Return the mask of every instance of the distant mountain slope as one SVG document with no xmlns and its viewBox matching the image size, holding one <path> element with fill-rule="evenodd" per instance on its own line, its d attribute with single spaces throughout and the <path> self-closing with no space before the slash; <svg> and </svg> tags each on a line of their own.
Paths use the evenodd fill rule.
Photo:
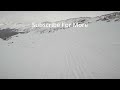
<svg viewBox="0 0 120 90">
<path fill-rule="evenodd" d="M 49 28 L 42 28 L 36 27 L 38 28 L 32 28 L 32 24 L 30 23 L 31 24 L 17 23 L 1 23 L 0 26 L 0 38 L 4 40 L 8 40 L 6 39 L 11 37 L 12 36 L 13 36 L 17 34 L 20 34 L 21 32 L 24 33 L 28 33 L 32 31 L 38 32 L 41 33 L 47 33 L 54 32 L 61 29 L 66 29 L 66 27 Z M 88 24 L 92 23 L 101 22 L 99 21 L 109 22 L 113 21 L 114 22 L 120 21 L 120 12 L 116 12 L 108 14 L 107 14 L 95 17 L 86 17 L 72 18 L 65 20 L 57 21 L 53 23 L 69 23 L 69 24 L 76 23 L 80 24 L 84 23 L 88 23 Z M 42 22 L 45 23 L 51 23 L 53 22 Z"/>
<path fill-rule="evenodd" d="M 120 19 L 120 12 L 115 12 L 113 13 L 112 13 L 100 16 L 96 17 L 99 19 L 96 21 L 105 21 L 109 22 L 113 20 L 114 21 L 119 21 Z"/>
</svg>

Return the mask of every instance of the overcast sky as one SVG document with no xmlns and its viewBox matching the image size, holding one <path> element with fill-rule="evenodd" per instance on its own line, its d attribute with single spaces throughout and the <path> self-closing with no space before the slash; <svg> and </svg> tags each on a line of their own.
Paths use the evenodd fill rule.
<svg viewBox="0 0 120 90">
<path fill-rule="evenodd" d="M 25 22 L 39 22 L 50 21 L 52 22 L 71 18 L 83 17 L 88 16 L 88 17 L 92 17 L 105 14 L 113 12 L 114 11 L 0 11 L 0 21 L 3 22 L 7 21 L 8 22 L 22 22 L 20 23 Z"/>
</svg>

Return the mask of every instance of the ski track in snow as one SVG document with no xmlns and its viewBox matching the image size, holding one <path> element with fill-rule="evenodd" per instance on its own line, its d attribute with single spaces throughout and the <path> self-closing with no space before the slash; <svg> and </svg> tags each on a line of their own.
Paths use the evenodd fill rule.
<svg viewBox="0 0 120 90">
<path fill-rule="evenodd" d="M 91 34 L 91 31 L 83 31 L 78 29 L 78 31 L 76 28 L 76 31 L 72 30 L 75 28 L 70 29 L 69 28 L 67 32 L 66 30 L 64 31 L 62 30 L 59 32 L 48 34 L 43 35 L 33 36 L 30 34 L 26 35 L 22 35 L 21 34 L 22 38 L 17 38 L 11 39 L 11 41 L 16 42 L 9 46 L 5 46 L 5 43 L 3 47 L 1 44 L 1 48 L 4 47 L 3 51 L 7 49 L 6 53 L 10 60 L 11 56 L 14 59 L 13 57 L 14 53 L 18 53 L 21 54 L 21 52 L 24 48 L 26 51 L 25 50 L 26 55 L 19 60 L 23 59 L 21 65 L 25 64 L 24 68 L 25 68 L 25 71 L 20 70 L 22 72 L 24 72 L 23 75 L 19 75 L 16 77 L 20 78 L 71 78 L 75 79 L 82 78 L 108 78 L 119 77 L 115 74 L 117 71 L 115 72 L 116 69 L 120 69 L 115 65 L 114 65 L 109 62 L 108 61 L 109 57 L 105 56 L 108 54 L 105 54 L 105 50 L 112 48 L 119 47 L 117 46 L 113 46 L 109 44 L 104 43 L 103 42 L 104 46 L 103 48 L 101 43 L 101 45 L 97 44 L 95 46 L 94 43 L 95 41 L 90 43 L 90 39 L 91 41 L 94 37 L 98 38 L 95 36 L 91 37 L 87 35 Z M 11 66 L 14 63 L 11 63 L 11 65 L 6 68 L 5 71 L 8 72 L 8 78 L 12 78 L 9 75 L 11 73 L 11 75 L 16 73 L 19 72 L 20 74 L 19 70 L 18 66 L 15 66 L 13 65 L 14 68 L 17 68 L 14 72 L 14 69 L 12 70 Z M 3 60 L 7 59 L 6 57 L 2 56 L 0 56 L 4 58 Z M 25 66 L 27 66 L 30 71 L 27 71 L 27 67 L 26 69 Z M 10 66 L 12 73 L 9 71 L 8 71 Z M 23 61 L 25 60 L 25 62 L 27 58 L 28 60 L 28 61 L 24 63 Z M 15 50 L 13 49 L 18 49 L 16 52 L 14 52 Z M 9 57 L 10 52 L 12 52 L 12 53 Z M 32 40 L 35 43 L 31 43 Z M 8 50 L 12 50 L 8 52 L 7 53 Z M 114 71 L 115 73 L 109 71 Z M 29 55 L 33 55 L 32 57 Z M 86 38 L 83 40 L 81 39 Z M 1 62 L 1 63 L 5 64 L 2 62 Z M 34 69 L 38 68 L 37 69 L 37 70 Z M 117 73 L 118 75 L 119 73 L 119 72 Z M 31 75 L 27 75 L 29 74 L 31 74 Z M 108 75 L 111 74 L 111 76 Z M 32 70 L 33 67 L 33 72 Z M 17 70 L 18 68 L 18 71 L 16 71 Z M 73 34 L 73 38 L 72 36 Z"/>
<path fill-rule="evenodd" d="M 44 79 L 48 78 L 52 78 L 73 79 L 83 79 L 108 78 L 120 78 L 120 66 L 119 68 L 120 62 L 120 54 L 119 56 L 120 50 L 120 34 L 119 27 L 120 29 L 120 24 L 119 22 L 111 23 L 105 23 L 100 22 L 96 23 L 92 23 L 88 28 L 74 28 L 62 29 L 57 31 L 53 33 L 49 33 L 41 34 L 35 32 L 31 32 L 26 34 L 18 34 L 18 37 L 14 37 L 11 39 L 7 41 L 0 40 L 0 78 L 44 78 Z"/>
</svg>

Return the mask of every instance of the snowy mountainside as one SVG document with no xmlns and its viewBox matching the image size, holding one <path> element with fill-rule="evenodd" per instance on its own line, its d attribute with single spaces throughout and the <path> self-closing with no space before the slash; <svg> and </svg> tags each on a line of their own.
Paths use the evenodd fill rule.
<svg viewBox="0 0 120 90">
<path fill-rule="evenodd" d="M 15 34 L 10 34 L 10 36 L 8 32 L 15 33 L 17 34 L 14 35 L 18 34 L 22 33 L 23 34 L 28 33 L 32 31 L 39 33 L 48 33 L 57 31 L 61 29 L 65 29 L 70 28 L 73 26 L 69 27 L 53 27 L 55 28 L 51 27 L 53 28 L 45 27 L 38 27 L 32 28 L 32 23 L 27 24 L 23 23 L 9 23 L 5 22 L 7 23 L 0 23 L 0 38 L 4 40 L 6 40 L 8 38 L 10 39 L 11 36 L 15 36 L 13 35 Z M 80 24 L 84 23 L 89 24 L 99 22 L 115 22 L 120 21 L 120 12 L 116 12 L 108 14 L 107 14 L 95 17 L 86 17 L 72 18 L 65 20 L 58 21 L 54 22 L 49 22 L 47 21 L 42 23 L 60 23 L 58 24 L 65 23 L 69 24 L 76 23 Z"/>
<path fill-rule="evenodd" d="M 88 17 L 72 18 L 65 20 L 55 22 L 58 23 L 62 23 L 60 22 L 71 23 L 89 23 L 89 27 L 87 28 L 72 27 L 68 28 L 31 28 L 31 24 L 17 23 L 16 22 L 13 26 L 13 23 L 6 23 L 2 23 L 0 27 L 1 27 L 0 32 L 0 67 L 0 78 L 30 78 L 45 79 L 49 78 L 66 79 L 101 79 L 106 79 L 110 78 L 111 79 L 120 78 L 120 24 L 119 19 L 120 13 L 118 12 L 114 12 L 116 13 L 112 13 L 100 16 L 94 17 Z M 42 22 L 45 23 L 53 23 L 51 22 Z M 50 32 L 55 32 L 53 33 L 48 33 Z"/>
</svg>

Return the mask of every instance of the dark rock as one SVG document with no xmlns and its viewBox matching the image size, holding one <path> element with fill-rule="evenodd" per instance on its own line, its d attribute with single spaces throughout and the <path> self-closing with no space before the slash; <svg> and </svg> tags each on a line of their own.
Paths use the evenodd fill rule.
<svg viewBox="0 0 120 90">
<path fill-rule="evenodd" d="M 8 40 L 13 36 L 18 34 L 22 32 L 17 32 L 16 29 L 12 29 L 6 28 L 8 29 L 4 29 L 0 30 L 0 38 L 4 40 Z"/>
</svg>

